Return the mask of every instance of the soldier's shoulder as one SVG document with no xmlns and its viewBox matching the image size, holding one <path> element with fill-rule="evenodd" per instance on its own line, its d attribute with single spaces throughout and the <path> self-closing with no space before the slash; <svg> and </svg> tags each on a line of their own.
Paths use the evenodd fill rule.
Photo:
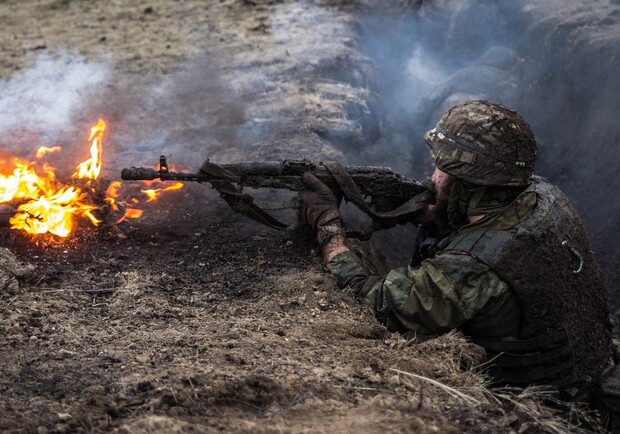
<svg viewBox="0 0 620 434">
<path fill-rule="evenodd" d="M 449 249 L 441 252 L 432 258 L 427 259 L 422 263 L 427 267 L 432 267 L 440 269 L 446 272 L 452 272 L 457 271 L 459 274 L 473 272 L 479 273 L 488 271 L 489 267 L 465 250 L 455 249 Z"/>
</svg>

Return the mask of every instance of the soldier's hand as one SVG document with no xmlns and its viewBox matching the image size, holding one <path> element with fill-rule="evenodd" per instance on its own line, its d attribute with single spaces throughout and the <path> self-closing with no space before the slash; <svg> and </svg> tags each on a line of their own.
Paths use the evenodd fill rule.
<svg viewBox="0 0 620 434">
<path fill-rule="evenodd" d="M 340 213 L 338 212 L 339 202 L 335 194 L 322 182 L 313 173 L 307 172 L 303 174 L 302 179 L 307 188 L 299 193 L 300 203 L 301 201 L 300 218 L 301 222 L 311 225 L 317 232 L 317 238 L 321 247 L 336 235 L 344 235 Z"/>
<path fill-rule="evenodd" d="M 340 218 L 338 200 L 332 191 L 312 173 L 306 172 L 301 176 L 306 188 L 299 193 L 301 208 L 300 218 L 302 223 L 307 223 L 316 230 L 321 225 L 336 218 Z"/>
</svg>

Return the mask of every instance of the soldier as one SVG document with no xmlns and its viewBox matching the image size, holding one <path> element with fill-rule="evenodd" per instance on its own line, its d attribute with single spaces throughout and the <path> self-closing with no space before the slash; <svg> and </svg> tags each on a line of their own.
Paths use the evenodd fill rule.
<svg viewBox="0 0 620 434">
<path fill-rule="evenodd" d="M 455 106 L 446 112 L 435 127 L 424 136 L 436 167 L 431 179 L 436 189 L 436 203 L 427 207 L 426 215 L 437 226 L 445 224 L 452 230 L 442 240 L 423 240 L 424 253 L 415 252 L 409 267 L 393 269 L 386 276 L 373 275 L 347 246 L 336 196 L 311 173 L 303 175 L 308 190 L 301 192 L 302 216 L 316 231 L 326 265 L 341 287 L 349 287 L 389 330 L 403 332 L 413 331 L 418 335 L 436 335 L 457 328 L 485 349 L 491 364 L 488 372 L 498 385 L 526 386 L 533 384 L 552 385 L 567 400 L 589 400 L 610 360 L 610 325 L 608 296 L 601 273 L 596 263 L 580 219 L 564 194 L 542 177 L 533 176 L 538 146 L 530 127 L 519 114 L 505 107 L 485 101 L 474 101 Z"/>
</svg>

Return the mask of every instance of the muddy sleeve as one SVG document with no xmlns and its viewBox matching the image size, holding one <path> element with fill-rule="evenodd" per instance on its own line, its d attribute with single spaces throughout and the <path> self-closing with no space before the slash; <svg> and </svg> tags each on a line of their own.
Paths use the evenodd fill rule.
<svg viewBox="0 0 620 434">
<path fill-rule="evenodd" d="M 507 285 L 491 270 L 471 257 L 460 255 L 445 254 L 423 262 L 417 270 L 409 271 L 404 268 L 393 269 L 387 275 L 381 276 L 372 275 L 353 252 L 345 252 L 336 256 L 327 266 L 331 273 L 335 276 L 340 287 L 351 287 L 360 300 L 371 308 L 377 318 L 392 331 L 413 331 L 423 334 L 438 334 L 461 326 L 469 319 L 475 326 L 476 318 L 485 318 L 493 315 L 493 310 L 501 310 L 507 306 L 506 299 L 511 295 Z"/>
</svg>

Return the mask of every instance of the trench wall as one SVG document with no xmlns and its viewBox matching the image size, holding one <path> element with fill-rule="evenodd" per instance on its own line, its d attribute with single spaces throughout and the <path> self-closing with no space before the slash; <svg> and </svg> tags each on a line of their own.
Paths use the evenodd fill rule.
<svg viewBox="0 0 620 434">
<path fill-rule="evenodd" d="M 574 0 L 527 0 L 515 2 L 486 2 L 479 0 L 437 0 L 430 2 L 419 2 L 419 8 L 370 8 L 363 11 L 360 44 L 362 51 L 374 60 L 385 109 L 385 135 L 370 147 L 382 150 L 362 157 L 380 157 L 384 162 L 417 177 L 428 175 L 431 162 L 422 138 L 425 131 L 433 127 L 445 109 L 459 102 L 476 99 L 488 99 L 517 109 L 531 124 L 539 144 L 539 157 L 536 173 L 547 177 L 567 194 L 583 218 L 599 262 L 604 269 L 614 301 L 620 299 L 620 274 L 618 270 L 620 251 L 620 196 L 617 191 L 620 162 L 620 123 L 616 121 L 620 105 L 620 5 L 617 1 L 597 0 L 586 3 Z"/>
</svg>

